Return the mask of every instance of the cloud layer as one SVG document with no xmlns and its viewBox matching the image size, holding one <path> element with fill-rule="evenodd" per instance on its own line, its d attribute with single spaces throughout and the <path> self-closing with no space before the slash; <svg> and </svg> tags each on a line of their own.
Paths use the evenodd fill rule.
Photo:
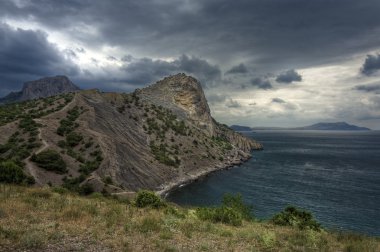
<svg viewBox="0 0 380 252">
<path fill-rule="evenodd" d="M 85 89 L 94 87 L 109 91 L 128 91 L 150 84 L 167 75 L 183 72 L 192 75 L 201 81 L 215 118 L 230 124 L 297 126 L 316 122 L 339 119 L 369 127 L 380 125 L 377 102 L 379 98 L 378 79 L 380 67 L 380 20 L 378 16 L 380 5 L 379 0 L 336 0 L 305 1 L 301 0 L 235 0 L 182 0 L 110 1 L 92 0 L 47 1 L 42 0 L 9 0 L 0 2 L 0 95 L 21 88 L 23 82 L 49 75 L 66 74 L 77 84 Z"/>
</svg>

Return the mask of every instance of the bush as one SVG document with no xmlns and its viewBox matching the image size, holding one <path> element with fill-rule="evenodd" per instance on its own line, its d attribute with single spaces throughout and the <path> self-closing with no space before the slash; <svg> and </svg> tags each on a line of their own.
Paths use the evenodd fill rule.
<svg viewBox="0 0 380 252">
<path fill-rule="evenodd" d="M 154 192 L 145 190 L 142 190 L 138 192 L 135 200 L 135 205 L 138 207 L 142 208 L 146 207 L 159 208 L 165 205 L 165 204 L 158 195 L 157 196 Z"/>
<path fill-rule="evenodd" d="M 60 155 L 60 154 L 53 150 L 47 150 L 37 154 L 33 154 L 31 158 L 32 161 L 36 163 L 40 167 L 46 169 L 46 170 L 55 172 L 59 174 L 67 173 L 66 164 Z"/>
<path fill-rule="evenodd" d="M 27 176 L 24 172 L 22 167 L 17 164 L 13 161 L 8 160 L 0 163 L 0 182 L 10 183 L 19 184 L 25 183 L 26 184 L 34 184 L 34 178 L 32 177 Z"/>
<path fill-rule="evenodd" d="M 214 222 L 220 222 L 232 225 L 237 226 L 241 225 L 243 219 L 252 221 L 253 217 L 251 213 L 252 207 L 244 203 L 241 194 L 231 195 L 233 194 L 225 194 L 223 197 L 222 204 L 220 207 L 203 208 L 198 208 L 196 212 L 197 216 L 202 220 L 208 220 Z"/>
<path fill-rule="evenodd" d="M 69 133 L 66 137 L 66 142 L 69 146 L 74 147 L 78 145 L 83 139 L 83 136 L 80 134 L 73 132 Z"/>
<path fill-rule="evenodd" d="M 222 205 L 226 207 L 230 207 L 230 208 L 234 209 L 241 214 L 244 219 L 249 220 L 253 219 L 252 213 L 252 209 L 253 207 L 249 205 L 246 205 L 243 201 L 242 195 L 239 193 L 235 195 L 229 194 L 228 193 L 223 196 Z"/>
<path fill-rule="evenodd" d="M 321 224 L 316 221 L 310 212 L 303 210 L 295 208 L 297 207 L 292 206 L 288 206 L 281 212 L 272 217 L 271 221 L 276 225 L 297 227 L 301 229 L 305 229 L 308 228 L 316 231 L 320 231 L 321 229 Z"/>
<path fill-rule="evenodd" d="M 229 207 L 221 206 L 223 207 L 211 208 L 199 208 L 196 210 L 196 214 L 200 220 L 206 220 L 214 222 L 221 222 L 227 224 L 229 224 L 235 226 L 239 226 L 242 224 L 242 220 L 243 218 L 241 214 L 237 210 L 230 207 Z"/>
</svg>

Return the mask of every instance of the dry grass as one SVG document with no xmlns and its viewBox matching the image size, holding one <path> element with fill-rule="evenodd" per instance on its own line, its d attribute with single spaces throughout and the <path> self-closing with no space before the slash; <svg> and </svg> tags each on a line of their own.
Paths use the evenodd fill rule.
<svg viewBox="0 0 380 252">
<path fill-rule="evenodd" d="M 298 229 L 275 226 L 265 222 L 244 222 L 242 226 L 236 227 L 202 221 L 196 218 L 193 210 L 179 208 L 175 211 L 148 209 L 140 209 L 114 199 L 106 198 L 96 194 L 89 197 L 81 197 L 69 194 L 59 194 L 47 189 L 0 185 L 0 251 L 380 251 L 380 239 L 372 238 L 357 235 L 299 230 Z"/>
</svg>

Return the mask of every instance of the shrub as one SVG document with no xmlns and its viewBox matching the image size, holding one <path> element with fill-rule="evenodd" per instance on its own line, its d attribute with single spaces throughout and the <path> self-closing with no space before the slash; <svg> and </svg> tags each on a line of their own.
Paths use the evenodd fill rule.
<svg viewBox="0 0 380 252">
<path fill-rule="evenodd" d="M 227 224 L 229 224 L 235 226 L 240 226 L 242 223 L 242 215 L 237 210 L 230 207 L 220 206 L 222 207 L 210 208 L 197 208 L 196 213 L 199 219 L 204 220 L 206 220 L 214 222 L 221 222 Z"/>
<path fill-rule="evenodd" d="M 0 182 L 10 183 L 19 184 L 23 183 L 28 184 L 34 184 L 34 178 L 32 177 L 27 176 L 24 172 L 22 167 L 15 163 L 14 161 L 9 160 L 0 163 Z"/>
<path fill-rule="evenodd" d="M 83 136 L 80 134 L 73 132 L 69 133 L 66 137 L 66 141 L 68 145 L 72 147 L 76 146 L 83 140 Z"/>
<path fill-rule="evenodd" d="M 297 207 L 292 206 L 288 206 L 281 212 L 272 217 L 271 221 L 276 225 L 289 226 L 297 227 L 301 229 L 305 229 L 308 228 L 316 231 L 320 231 L 321 227 L 321 224 L 316 221 L 310 212 L 303 210 L 295 208 Z"/>
<path fill-rule="evenodd" d="M 214 222 L 220 222 L 232 225 L 237 226 L 241 225 L 243 219 L 247 220 L 251 220 L 253 217 L 251 213 L 252 207 L 244 203 L 241 194 L 231 195 L 233 194 L 225 194 L 223 197 L 222 204 L 220 207 L 198 208 L 196 211 L 196 215 L 202 220 L 208 220 Z"/>
<path fill-rule="evenodd" d="M 142 190 L 138 192 L 135 200 L 135 205 L 138 207 L 142 208 L 146 207 L 159 208 L 165 205 L 165 204 L 158 195 L 157 196 L 154 192 L 145 190 Z"/>
<path fill-rule="evenodd" d="M 113 183 L 112 178 L 110 176 L 106 176 L 103 180 L 103 181 L 105 184 L 109 184 L 112 185 Z"/>
<path fill-rule="evenodd" d="M 36 163 L 40 167 L 46 169 L 46 170 L 55 172 L 59 174 L 67 173 L 66 164 L 60 155 L 60 154 L 53 150 L 47 150 L 37 154 L 33 154 L 31 158 L 32 161 Z"/>
<path fill-rule="evenodd" d="M 65 148 L 66 146 L 66 141 L 62 140 L 58 141 L 58 146 L 61 148 Z"/>
<path fill-rule="evenodd" d="M 223 196 L 222 205 L 226 207 L 230 207 L 230 208 L 234 209 L 241 214 L 244 219 L 249 220 L 253 219 L 252 213 L 252 209 L 253 207 L 244 203 L 243 200 L 242 195 L 239 193 L 235 195 L 229 194 L 228 193 Z"/>
<path fill-rule="evenodd" d="M 89 184 L 87 184 L 87 183 L 79 187 L 78 193 L 81 195 L 89 195 L 94 192 L 94 191 L 93 187 Z"/>
</svg>

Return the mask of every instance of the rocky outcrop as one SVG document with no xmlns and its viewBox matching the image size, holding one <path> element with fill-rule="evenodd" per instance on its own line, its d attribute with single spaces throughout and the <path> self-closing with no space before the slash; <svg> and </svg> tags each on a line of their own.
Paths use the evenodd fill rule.
<svg viewBox="0 0 380 252">
<path fill-rule="evenodd" d="M 194 180 L 211 172 L 240 164 L 250 158 L 251 151 L 261 149 L 261 144 L 232 130 L 227 126 L 216 122 L 212 117 L 200 83 L 195 78 L 181 74 L 165 78 L 145 88 L 129 94 L 111 93 L 104 93 L 97 90 L 88 90 L 76 92 L 74 99 L 61 110 L 39 119 L 38 123 L 45 126 L 40 128 L 40 138 L 59 153 L 67 164 L 68 174 L 56 174 L 33 167 L 33 171 L 38 175 L 38 183 L 63 184 L 64 177 L 75 179 L 87 169 L 85 183 L 89 183 L 98 191 L 107 191 L 111 193 L 136 191 L 143 188 L 157 191 L 164 194 L 179 185 Z M 75 120 L 75 133 L 80 135 L 82 141 L 69 148 L 63 143 L 66 139 L 64 135 L 59 135 L 57 130 L 60 124 L 67 124 L 68 115 L 74 109 L 78 115 Z M 40 85 L 26 84 L 24 89 L 26 94 L 38 94 L 37 90 L 51 81 L 43 80 Z M 58 102 L 50 106 L 56 107 L 63 102 Z M 95 165 L 94 156 L 99 163 Z"/>
<path fill-rule="evenodd" d="M 22 90 L 22 94 L 20 98 L 21 101 L 34 99 L 47 97 L 66 93 L 78 91 L 80 89 L 76 85 L 71 82 L 68 77 L 64 76 L 57 76 L 53 77 L 48 77 L 37 80 L 24 83 L 23 89 Z"/>
<path fill-rule="evenodd" d="M 167 77 L 148 87 L 138 91 L 138 93 L 142 99 L 165 107 L 171 110 L 182 119 L 190 120 L 199 128 L 203 129 L 211 135 L 215 135 L 215 130 L 209 107 L 200 83 L 194 78 L 181 73 L 179 74 Z"/>
<path fill-rule="evenodd" d="M 80 90 L 75 84 L 70 81 L 68 77 L 64 76 L 57 76 L 53 77 L 47 77 L 33 81 L 25 82 L 22 90 L 18 92 L 13 92 L 5 97 L 0 99 L 0 104 L 5 103 L 9 103 L 29 100 L 48 97 L 66 93 L 73 92 Z"/>
</svg>

